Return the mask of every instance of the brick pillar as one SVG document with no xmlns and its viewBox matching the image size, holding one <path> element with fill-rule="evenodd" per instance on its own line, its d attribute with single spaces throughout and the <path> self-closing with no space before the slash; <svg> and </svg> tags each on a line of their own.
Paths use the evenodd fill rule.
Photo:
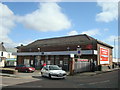
<svg viewBox="0 0 120 90">
<path fill-rule="evenodd" d="M 70 65 L 70 75 L 73 75 L 74 73 L 74 68 L 75 62 L 74 58 L 71 58 Z"/>
</svg>

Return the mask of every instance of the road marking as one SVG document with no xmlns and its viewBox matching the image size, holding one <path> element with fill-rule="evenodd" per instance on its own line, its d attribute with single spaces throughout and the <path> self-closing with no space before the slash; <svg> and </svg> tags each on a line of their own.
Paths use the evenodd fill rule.
<svg viewBox="0 0 120 90">
<path fill-rule="evenodd" d="M 110 80 L 106 80 L 106 81 L 97 82 L 87 83 L 91 85 L 94 84 L 103 83 L 110 82 Z"/>
<path fill-rule="evenodd" d="M 81 85 L 86 85 L 84 84 L 78 84 Z"/>
</svg>

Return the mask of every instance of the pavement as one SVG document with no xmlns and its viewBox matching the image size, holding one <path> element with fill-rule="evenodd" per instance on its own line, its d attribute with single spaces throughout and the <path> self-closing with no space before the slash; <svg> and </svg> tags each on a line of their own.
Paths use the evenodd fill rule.
<svg viewBox="0 0 120 90">
<path fill-rule="evenodd" d="M 100 74 L 110 72 L 117 70 L 120 70 L 120 68 L 115 68 L 113 69 L 109 69 L 105 71 L 101 71 L 89 72 L 85 72 L 76 74 L 76 75 L 85 76 L 91 76 Z"/>
<path fill-rule="evenodd" d="M 11 74 L 1 73 L 0 71 L 0 76 L 4 76 L 18 78 L 30 78 L 37 77 L 41 76 L 40 70 L 35 70 L 35 72 L 31 73 L 18 72 L 17 74 Z M 105 71 L 101 71 L 89 72 L 82 72 L 74 74 L 75 77 L 75 75 L 86 76 L 91 76 L 100 74 L 114 71 L 115 70 L 116 70 L 120 69 L 120 68 L 115 68 L 113 69 L 109 69 Z M 69 72 L 67 72 L 67 75 L 70 76 Z"/>
</svg>

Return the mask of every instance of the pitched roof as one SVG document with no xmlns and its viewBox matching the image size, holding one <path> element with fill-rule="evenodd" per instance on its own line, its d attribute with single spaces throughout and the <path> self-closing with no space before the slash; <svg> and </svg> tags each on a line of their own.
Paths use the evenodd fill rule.
<svg viewBox="0 0 120 90">
<path fill-rule="evenodd" d="M 25 46 L 19 47 L 20 48 L 34 48 L 43 47 L 58 46 L 62 46 L 77 45 L 81 45 L 96 43 L 96 44 L 99 43 L 109 47 L 111 48 L 113 47 L 109 45 L 100 41 L 89 36 L 85 34 L 82 34 L 78 35 L 70 36 L 60 37 L 50 38 L 37 40 Z"/>
<path fill-rule="evenodd" d="M 87 43 L 91 42 L 91 40 L 95 40 L 95 39 L 91 37 L 86 35 L 87 34 L 81 34 L 81 35 L 67 36 L 63 37 L 59 37 L 53 38 L 43 39 L 37 40 L 27 45 L 26 47 L 36 47 L 34 46 L 39 47 L 49 46 L 58 45 L 69 45 L 76 44 L 80 45 L 84 43 L 84 44 Z"/>
<path fill-rule="evenodd" d="M 103 45 L 107 46 L 111 48 L 112 48 L 114 47 L 106 43 L 99 40 L 97 40 L 97 43 L 99 43 Z"/>
<path fill-rule="evenodd" d="M 4 42 L 0 43 L 0 51 L 6 51 L 5 46 L 4 48 L 3 43 Z"/>
</svg>

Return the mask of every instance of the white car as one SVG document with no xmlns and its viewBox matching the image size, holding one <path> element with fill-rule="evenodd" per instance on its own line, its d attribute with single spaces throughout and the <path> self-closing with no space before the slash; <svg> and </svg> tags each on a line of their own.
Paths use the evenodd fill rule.
<svg viewBox="0 0 120 90">
<path fill-rule="evenodd" d="M 66 72 L 59 67 L 60 66 L 54 65 L 48 65 L 44 66 L 41 70 L 41 76 L 45 76 L 51 78 L 65 78 L 66 76 Z"/>
</svg>

